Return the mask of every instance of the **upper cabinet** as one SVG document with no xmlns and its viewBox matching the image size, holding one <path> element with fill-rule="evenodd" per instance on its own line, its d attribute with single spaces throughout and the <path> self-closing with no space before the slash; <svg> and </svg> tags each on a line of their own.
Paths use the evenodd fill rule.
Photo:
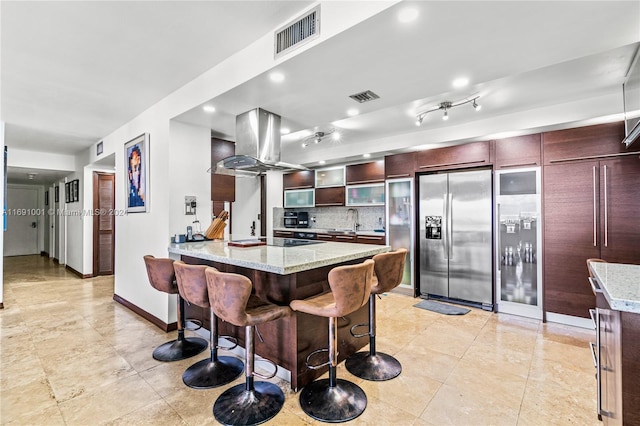
<svg viewBox="0 0 640 426">
<path fill-rule="evenodd" d="M 384 183 L 378 183 L 374 184 L 352 185 L 346 187 L 346 206 L 365 206 L 384 205 L 385 201 L 385 192 Z"/>
<path fill-rule="evenodd" d="M 385 162 L 384 166 L 385 178 L 388 179 L 401 178 L 414 177 L 415 173 L 415 152 L 409 152 L 407 153 L 398 154 L 387 156 L 385 156 L 384 162 Z"/>
<path fill-rule="evenodd" d="M 226 201 L 231 202 L 235 201 L 235 177 L 230 175 L 226 175 L 211 173 L 211 201 Z M 211 140 L 211 166 L 213 170 L 219 161 L 235 154 L 235 143 L 221 139 L 213 138 Z"/>
<path fill-rule="evenodd" d="M 384 160 L 377 161 L 360 164 L 348 165 L 346 167 L 346 185 L 352 185 L 364 184 L 384 182 L 385 177 L 385 164 Z"/>
<path fill-rule="evenodd" d="M 476 166 L 486 164 L 490 164 L 490 143 L 487 141 L 464 144 L 422 151 L 416 153 L 416 171 L 421 172 L 445 168 L 450 169 Z"/>
<path fill-rule="evenodd" d="M 545 165 L 571 160 L 588 159 L 611 155 L 628 153 L 621 141 L 624 137 L 624 124 L 620 122 L 612 123 L 555 131 L 542 133 L 543 155 Z M 638 152 L 639 148 L 631 151 Z"/>
<path fill-rule="evenodd" d="M 315 188 L 315 207 L 332 206 L 345 206 L 345 186 L 335 186 L 337 187 Z"/>
<path fill-rule="evenodd" d="M 515 167 L 522 167 L 537 166 L 541 165 L 541 134 L 535 134 L 508 138 L 495 140 L 495 159 L 494 164 L 496 169 Z"/>
<path fill-rule="evenodd" d="M 283 190 L 302 189 L 314 188 L 315 178 L 315 172 L 312 170 L 305 170 L 289 173 L 283 174 Z"/>
<path fill-rule="evenodd" d="M 345 185 L 345 169 L 344 165 L 339 167 L 335 167 L 315 170 L 315 187 L 318 188 L 328 187 L 343 186 Z"/>
<path fill-rule="evenodd" d="M 292 208 L 315 207 L 315 189 L 301 189 L 299 190 L 290 190 L 284 191 L 284 208 Z"/>
</svg>

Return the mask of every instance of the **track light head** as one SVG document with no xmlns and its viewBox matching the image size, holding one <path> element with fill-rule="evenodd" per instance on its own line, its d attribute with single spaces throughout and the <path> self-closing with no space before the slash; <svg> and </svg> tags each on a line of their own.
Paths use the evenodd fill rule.
<svg viewBox="0 0 640 426">
<path fill-rule="evenodd" d="M 448 109 L 446 107 L 444 110 L 444 114 L 442 119 L 445 121 L 449 119 L 448 113 Z"/>
<path fill-rule="evenodd" d="M 476 103 L 477 98 L 475 98 L 472 105 L 473 107 L 476 111 L 480 111 L 482 107 L 481 105 L 477 104 L 477 101 Z"/>
</svg>

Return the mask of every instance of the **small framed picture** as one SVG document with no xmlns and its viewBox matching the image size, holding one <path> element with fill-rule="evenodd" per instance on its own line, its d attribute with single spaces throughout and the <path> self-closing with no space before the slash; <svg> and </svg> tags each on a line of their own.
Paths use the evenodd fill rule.
<svg viewBox="0 0 640 426">
<path fill-rule="evenodd" d="M 58 203 L 59 201 L 59 185 L 56 185 L 54 188 L 54 202 Z"/>
<path fill-rule="evenodd" d="M 149 208 L 149 134 L 145 133 L 124 144 L 125 152 L 125 165 L 128 179 L 125 180 L 126 188 L 126 213 L 147 212 Z"/>
<path fill-rule="evenodd" d="M 68 183 L 65 183 L 65 203 L 69 203 L 71 202 L 70 193 L 70 182 L 66 182 Z"/>
<path fill-rule="evenodd" d="M 44 205 L 47 206 L 49 205 L 49 191 L 44 191 Z"/>
<path fill-rule="evenodd" d="M 73 181 L 72 182 L 72 186 L 71 190 L 72 196 L 72 201 L 74 202 L 78 202 L 79 200 L 79 180 L 77 179 Z"/>
<path fill-rule="evenodd" d="M 103 152 L 103 141 L 100 141 L 96 146 L 96 155 L 98 156 L 102 154 Z"/>
</svg>

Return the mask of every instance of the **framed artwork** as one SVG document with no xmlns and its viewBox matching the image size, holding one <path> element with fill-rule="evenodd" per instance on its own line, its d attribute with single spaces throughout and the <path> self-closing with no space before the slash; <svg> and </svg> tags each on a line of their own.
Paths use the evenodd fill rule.
<svg viewBox="0 0 640 426">
<path fill-rule="evenodd" d="M 100 141 L 96 146 L 96 155 L 98 156 L 102 154 L 103 152 L 103 141 Z"/>
<path fill-rule="evenodd" d="M 49 204 L 49 191 L 45 191 L 45 206 L 48 206 Z"/>
<path fill-rule="evenodd" d="M 71 202 L 70 193 L 70 182 L 66 182 L 65 185 L 65 203 L 69 203 Z"/>
<path fill-rule="evenodd" d="M 54 202 L 59 202 L 59 187 L 57 184 L 54 188 Z"/>
<path fill-rule="evenodd" d="M 149 134 L 145 133 L 124 144 L 125 152 L 125 166 L 127 170 L 126 189 L 126 209 L 127 213 L 145 212 L 149 211 Z"/>
</svg>

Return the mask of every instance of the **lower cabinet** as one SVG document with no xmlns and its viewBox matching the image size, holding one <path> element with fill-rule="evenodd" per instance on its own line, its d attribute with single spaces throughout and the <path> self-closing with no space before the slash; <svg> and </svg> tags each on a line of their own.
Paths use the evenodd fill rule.
<svg viewBox="0 0 640 426">
<path fill-rule="evenodd" d="M 316 235 L 316 240 L 321 241 L 343 242 L 352 243 L 384 245 L 386 242 L 385 234 L 377 235 L 342 234 L 318 233 Z M 297 238 L 293 231 L 273 230 L 273 236 L 281 238 Z"/>
</svg>

